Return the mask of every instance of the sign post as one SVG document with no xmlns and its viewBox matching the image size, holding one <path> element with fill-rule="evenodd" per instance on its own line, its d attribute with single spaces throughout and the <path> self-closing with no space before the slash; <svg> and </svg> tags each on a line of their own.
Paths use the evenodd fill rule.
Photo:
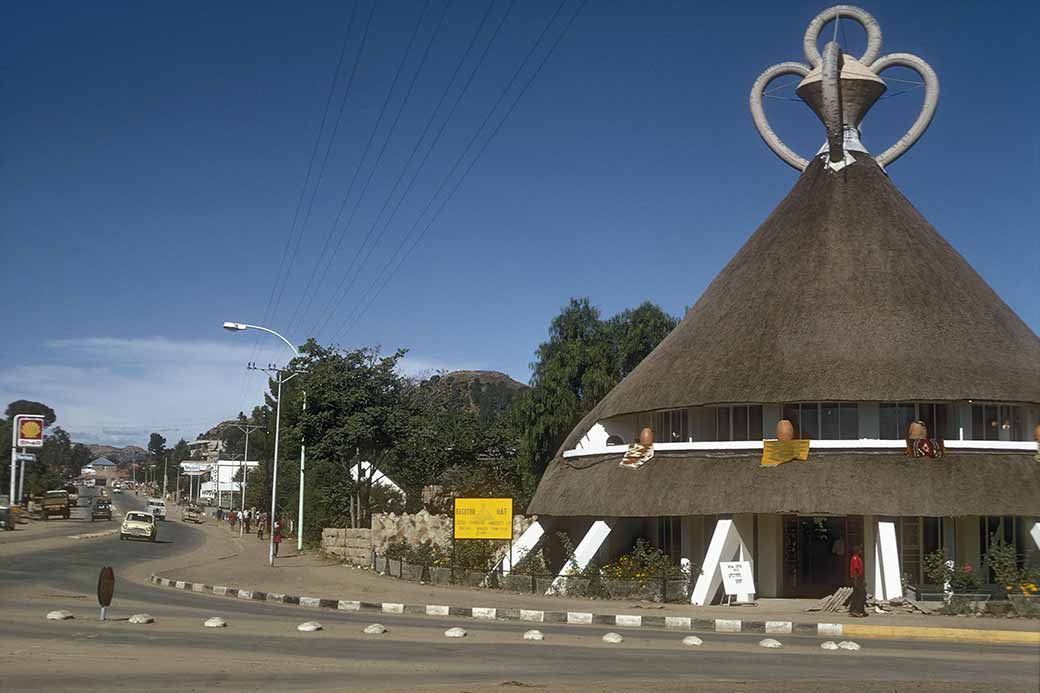
<svg viewBox="0 0 1040 693">
<path fill-rule="evenodd" d="M 475 539 L 512 540 L 512 498 L 454 498 L 454 509 L 453 539 Z"/>
<path fill-rule="evenodd" d="M 15 480 L 17 469 L 17 462 L 18 448 L 27 447 L 42 447 L 44 438 L 45 418 L 40 415 L 29 415 L 22 414 L 14 416 L 14 426 L 12 432 L 12 438 L 10 480 L 10 501 L 13 505 L 17 500 Z"/>
<path fill-rule="evenodd" d="M 27 462 L 31 463 L 36 461 L 36 455 L 31 453 L 18 453 L 16 456 L 17 461 L 20 462 L 20 471 L 18 487 L 18 498 L 19 502 L 23 498 L 25 475 L 25 466 Z"/>
<path fill-rule="evenodd" d="M 107 608 L 110 606 L 114 593 L 114 570 L 109 566 L 104 566 L 100 572 L 98 581 L 97 592 L 98 601 L 101 608 L 101 621 L 105 621 Z"/>
</svg>

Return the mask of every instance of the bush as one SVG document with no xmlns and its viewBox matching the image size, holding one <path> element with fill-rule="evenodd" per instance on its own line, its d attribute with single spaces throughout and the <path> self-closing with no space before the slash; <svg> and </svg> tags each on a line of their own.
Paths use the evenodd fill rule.
<svg viewBox="0 0 1040 693">
<path fill-rule="evenodd" d="M 984 558 L 984 562 L 993 572 L 995 581 L 1004 587 L 1009 594 L 1034 595 L 1040 593 L 1037 583 L 1040 579 L 1039 571 L 1035 568 L 1024 566 L 1020 567 L 1017 553 L 1014 547 L 1005 543 L 1003 539 L 994 535 L 991 540 L 990 549 Z"/>
<path fill-rule="evenodd" d="M 951 589 L 955 592 L 963 593 L 977 591 L 980 586 L 980 578 L 972 565 L 967 563 L 958 564 L 948 559 L 943 550 L 937 550 L 924 556 L 924 572 L 928 578 L 941 587 L 949 582 Z"/>
<path fill-rule="evenodd" d="M 399 540 L 389 544 L 383 555 L 389 560 L 400 560 L 406 563 L 428 566 L 442 564 L 448 555 L 443 548 L 429 540 L 418 544 L 412 544 L 404 540 Z"/>
<path fill-rule="evenodd" d="M 660 578 L 679 579 L 687 577 L 686 573 L 679 566 L 675 565 L 665 553 L 652 545 L 646 539 L 638 539 L 632 551 L 619 557 L 603 567 L 603 575 L 609 578 L 620 579 Z"/>
</svg>

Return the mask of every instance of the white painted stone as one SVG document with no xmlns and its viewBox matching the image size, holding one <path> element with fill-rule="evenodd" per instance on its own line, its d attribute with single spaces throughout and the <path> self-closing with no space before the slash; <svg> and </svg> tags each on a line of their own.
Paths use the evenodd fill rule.
<svg viewBox="0 0 1040 693">
<path fill-rule="evenodd" d="M 741 632 L 742 626 L 741 620 L 735 619 L 715 619 L 715 632 L 737 633 Z"/>
<path fill-rule="evenodd" d="M 861 646 L 857 643 L 853 641 L 840 641 L 837 646 L 842 649 L 852 651 L 857 651 L 861 649 Z"/>
<path fill-rule="evenodd" d="M 360 610 L 360 601 L 343 600 L 339 600 L 337 606 L 338 610 L 347 610 L 356 611 Z"/>
<path fill-rule="evenodd" d="M 322 624 L 316 621 L 308 621 L 301 624 L 297 626 L 297 630 L 303 632 L 312 632 L 324 630 Z"/>
<path fill-rule="evenodd" d="M 821 649 L 828 650 L 835 650 L 839 649 L 838 644 L 833 641 L 825 641 L 820 645 Z"/>
<path fill-rule="evenodd" d="M 642 624 L 640 615 L 622 615 L 620 614 L 615 616 L 615 625 L 627 627 L 640 627 Z"/>
<path fill-rule="evenodd" d="M 74 615 L 70 612 L 66 610 L 58 610 L 47 613 L 46 618 L 49 620 L 64 620 L 73 619 Z"/>
<path fill-rule="evenodd" d="M 585 612 L 567 612 L 567 624 L 591 625 L 593 621 L 593 614 Z"/>
<path fill-rule="evenodd" d="M 524 640 L 541 641 L 545 638 L 541 631 L 536 629 L 532 629 L 525 632 L 523 636 Z"/>
<path fill-rule="evenodd" d="M 683 638 L 682 643 L 685 646 L 699 646 L 703 644 L 702 639 L 696 636 L 691 635 Z"/>
<path fill-rule="evenodd" d="M 497 608 L 472 607 L 472 617 L 477 619 L 490 620 L 495 620 L 497 612 Z"/>
<path fill-rule="evenodd" d="M 765 626 L 765 632 L 768 634 L 790 634 L 792 631 L 792 623 L 789 621 L 766 621 Z"/>
<path fill-rule="evenodd" d="M 426 605 L 426 614 L 434 616 L 448 616 L 450 612 L 450 607 L 446 605 Z"/>
<path fill-rule="evenodd" d="M 666 628 L 679 628 L 688 629 L 692 627 L 692 619 L 689 617 L 683 617 L 665 616 L 665 624 Z"/>
<path fill-rule="evenodd" d="M 133 614 L 129 619 L 130 624 L 149 624 L 154 623 L 154 618 L 150 615 L 146 613 L 142 613 L 138 614 Z"/>
<path fill-rule="evenodd" d="M 460 627 L 452 627 L 445 631 L 444 636 L 451 638 L 459 638 L 466 637 L 467 631 Z"/>
<path fill-rule="evenodd" d="M 299 599 L 300 606 L 315 608 L 320 607 L 320 598 L 312 597 L 307 597 L 301 596 Z"/>
<path fill-rule="evenodd" d="M 226 627 L 227 623 L 223 618 L 219 617 L 211 617 L 204 622 L 204 626 L 210 628 L 219 628 Z"/>
<path fill-rule="evenodd" d="M 179 589 L 184 589 L 186 585 L 185 581 L 184 581 L 179 580 L 175 582 L 175 587 Z"/>
<path fill-rule="evenodd" d="M 200 583 L 193 583 L 192 590 L 194 592 L 203 592 L 206 586 Z"/>
<path fill-rule="evenodd" d="M 544 611 L 540 610 L 532 610 L 520 609 L 520 620 L 524 621 L 539 622 L 544 622 Z"/>
<path fill-rule="evenodd" d="M 404 605 L 400 603 L 382 603 L 381 609 L 384 613 L 399 614 L 403 614 L 404 610 Z"/>
<path fill-rule="evenodd" d="M 604 642 L 612 644 L 619 644 L 623 643 L 623 637 L 619 634 L 615 632 L 608 632 L 601 638 Z"/>
<path fill-rule="evenodd" d="M 237 594 L 238 598 L 251 600 L 253 597 L 253 592 L 250 590 L 244 590 L 240 589 Z"/>
<path fill-rule="evenodd" d="M 817 624 L 818 636 L 839 637 L 843 635 L 843 629 L 842 624 L 821 623 Z"/>
<path fill-rule="evenodd" d="M 761 647 L 774 649 L 782 647 L 782 643 L 775 639 L 771 638 L 765 638 L 758 643 Z"/>
<path fill-rule="evenodd" d="M 387 632 L 387 628 L 381 624 L 376 623 L 366 626 L 363 632 L 366 634 L 382 634 Z"/>
</svg>

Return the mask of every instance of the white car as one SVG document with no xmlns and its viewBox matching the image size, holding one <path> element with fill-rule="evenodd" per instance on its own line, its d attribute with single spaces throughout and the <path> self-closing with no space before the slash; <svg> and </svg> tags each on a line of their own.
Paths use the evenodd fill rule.
<svg viewBox="0 0 1040 693">
<path fill-rule="evenodd" d="M 115 494 L 122 494 L 123 492 L 121 487 L 119 486 L 114 486 L 112 489 L 112 493 Z"/>
<path fill-rule="evenodd" d="M 166 509 L 165 502 L 159 498 L 149 498 L 147 502 L 146 511 L 147 512 L 155 516 L 156 520 L 165 520 L 166 516 Z"/>
<path fill-rule="evenodd" d="M 157 524 L 155 516 L 150 513 L 138 511 L 131 511 L 126 514 L 122 523 L 120 531 L 120 536 L 121 540 L 125 540 L 129 538 L 145 538 L 152 542 L 156 542 L 157 532 Z"/>
</svg>

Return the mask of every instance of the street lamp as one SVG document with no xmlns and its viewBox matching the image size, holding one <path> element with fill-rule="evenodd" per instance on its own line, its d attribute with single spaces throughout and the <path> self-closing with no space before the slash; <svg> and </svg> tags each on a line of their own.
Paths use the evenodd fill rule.
<svg viewBox="0 0 1040 693">
<path fill-rule="evenodd" d="M 299 373 L 295 372 L 284 378 L 282 369 L 277 369 L 277 395 L 275 441 L 272 480 L 271 507 L 270 520 L 272 530 L 269 534 L 269 564 L 273 566 L 274 551 L 273 530 L 276 519 L 276 490 L 280 433 L 281 385 Z M 305 468 L 305 443 L 301 441 L 298 521 L 297 536 L 297 550 L 302 552 L 303 508 L 304 480 Z M 294 345 L 282 335 L 271 329 L 261 326 L 227 321 L 222 324 L 224 329 L 234 332 L 244 331 L 248 329 L 254 329 L 272 334 L 282 340 L 291 350 L 294 357 L 300 357 L 299 353 Z M 306 392 L 304 392 L 303 408 L 306 412 Z"/>
</svg>

